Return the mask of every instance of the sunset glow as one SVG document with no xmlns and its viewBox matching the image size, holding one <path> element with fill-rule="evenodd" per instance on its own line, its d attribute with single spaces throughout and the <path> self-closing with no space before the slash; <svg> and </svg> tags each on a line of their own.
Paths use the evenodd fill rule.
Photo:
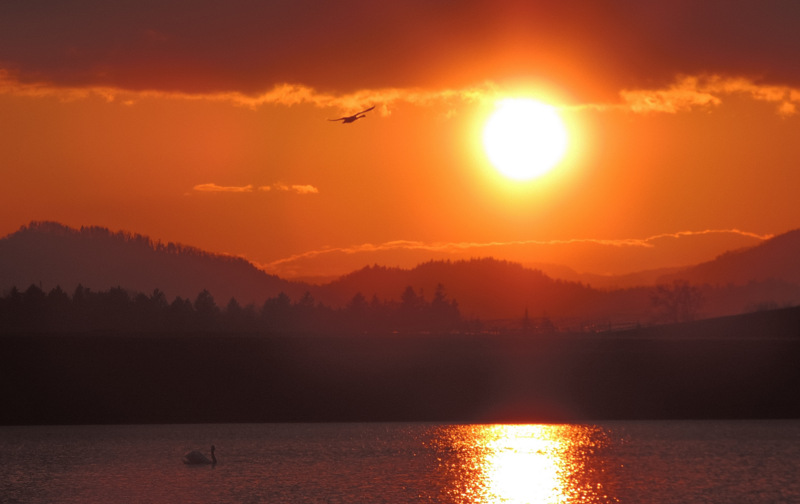
<svg viewBox="0 0 800 504">
<path fill-rule="evenodd" d="M 543 103 L 525 99 L 506 99 L 501 102 L 485 126 L 483 140 L 487 154 L 493 165 L 506 176 L 518 180 L 527 180 L 544 174 L 553 168 L 563 157 L 567 148 L 568 141 L 566 128 L 554 108 Z"/>
<path fill-rule="evenodd" d="M 800 502 L 800 400 L 800 63 L 800 0 L 732 1 L 642 0 L 339 0 L 114 0 L 0 0 L 0 449 L 4 455 L 2 502 L 261 502 L 434 504 L 591 504 L 673 502 Z"/>
<path fill-rule="evenodd" d="M 462 460 L 462 467 L 451 469 L 450 477 L 453 487 L 449 490 L 454 502 L 506 502 L 518 504 L 554 504 L 564 502 L 591 502 L 608 497 L 596 478 L 600 475 L 594 466 L 598 462 L 586 454 L 596 453 L 604 444 L 603 434 L 598 428 L 578 425 L 476 425 L 472 426 L 454 426 L 443 429 L 441 440 L 443 446 L 455 451 Z"/>
<path fill-rule="evenodd" d="M 800 45 L 798 31 L 782 22 L 798 13 L 794 7 L 727 6 L 724 16 L 712 8 L 648 2 L 605 9 L 589 1 L 565 4 L 510 2 L 443 5 L 415 0 L 398 5 L 356 1 L 345 6 L 292 3 L 255 4 L 236 0 L 222 8 L 212 2 L 197 2 L 189 19 L 182 5 L 171 1 L 135 15 L 127 7 L 96 9 L 75 6 L 73 15 L 54 13 L 43 20 L 48 7 L 35 1 L 8 7 L 0 18 L 0 237 L 36 219 L 128 231 L 245 258 L 282 278 L 332 277 L 375 263 L 409 268 L 429 260 L 492 256 L 526 264 L 559 264 L 580 272 L 611 274 L 699 263 L 734 248 L 800 227 L 796 207 L 800 82 L 793 47 Z M 350 124 L 328 121 L 374 106 L 365 117 Z M 762 42 L 744 49 L 743 24 Z M 653 236 L 675 237 L 638 246 Z"/>
</svg>

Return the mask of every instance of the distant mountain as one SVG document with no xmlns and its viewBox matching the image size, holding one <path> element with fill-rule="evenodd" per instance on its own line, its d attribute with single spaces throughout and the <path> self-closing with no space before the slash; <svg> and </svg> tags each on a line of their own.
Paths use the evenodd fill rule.
<svg viewBox="0 0 800 504">
<path fill-rule="evenodd" d="M 596 288 L 605 289 L 620 289 L 643 286 L 654 286 L 665 276 L 683 269 L 678 267 L 661 268 L 624 274 L 608 274 L 580 273 L 567 266 L 541 263 L 524 263 L 526 267 L 540 270 L 551 278 L 586 284 Z"/>
<path fill-rule="evenodd" d="M 266 299 L 284 292 L 294 298 L 300 297 L 307 288 L 305 284 L 289 282 L 263 272 L 244 259 L 208 253 L 199 249 L 178 244 L 155 242 L 145 236 L 123 232 L 113 232 L 101 227 L 83 227 L 76 229 L 53 222 L 33 222 L 14 233 L 0 239 L 0 292 L 7 291 L 12 285 L 23 290 L 33 283 L 48 291 L 57 285 L 70 294 L 78 284 L 93 290 L 104 290 L 118 286 L 137 292 L 152 293 L 157 287 L 171 299 L 177 296 L 194 299 L 204 288 L 211 293 L 218 304 L 223 306 L 234 296 L 241 305 L 253 302 L 259 305 Z"/>
<path fill-rule="evenodd" d="M 75 229 L 53 222 L 33 222 L 0 240 L 0 296 L 14 286 L 23 291 L 32 283 L 47 291 L 57 285 L 70 294 L 78 284 L 96 291 L 119 287 L 148 294 L 159 288 L 170 300 L 177 296 L 193 299 L 205 288 L 222 307 L 233 297 L 242 305 L 253 303 L 257 306 L 283 292 L 295 303 L 308 291 L 316 302 L 335 308 L 344 307 L 358 294 L 383 301 L 399 301 L 407 286 L 430 302 L 441 284 L 448 300 L 457 300 L 461 315 L 466 319 L 521 321 L 527 313 L 531 320 L 546 316 L 567 325 L 597 321 L 611 324 L 646 323 L 653 319 L 652 285 L 682 278 L 696 285 L 706 285 L 701 316 L 727 315 L 770 306 L 790 306 L 800 301 L 800 229 L 773 238 L 753 248 L 727 253 L 710 262 L 678 271 L 650 271 L 624 277 L 576 274 L 549 264 L 544 271 L 508 261 L 490 258 L 453 261 L 430 261 L 409 269 L 369 266 L 321 285 L 285 280 L 260 270 L 245 259 L 210 253 L 189 246 L 158 242 L 141 235 L 95 227 Z M 558 273 L 570 279 L 554 279 Z"/>
<path fill-rule="evenodd" d="M 776 281 L 800 285 L 800 228 L 774 237 L 756 246 L 727 252 L 710 261 L 699 264 L 662 277 L 659 281 L 666 282 L 681 278 L 695 284 L 726 285 L 743 285 L 754 282 Z"/>
<path fill-rule="evenodd" d="M 376 265 L 367 267 L 344 276 L 335 281 L 315 289 L 315 296 L 324 303 L 334 305 L 345 305 L 357 292 L 369 298 L 374 295 L 381 300 L 398 300 L 404 289 L 410 286 L 429 301 L 440 283 L 443 286 L 448 298 L 456 300 L 463 316 L 467 318 L 502 319 L 522 319 L 527 311 L 531 319 L 544 316 L 561 318 L 593 316 L 612 308 L 608 305 L 610 297 L 582 283 L 553 279 L 539 270 L 525 268 L 521 264 L 490 258 L 461 261 L 430 261 L 411 269 L 389 268 Z M 639 308 L 641 303 L 633 296 L 626 296 L 627 300 L 615 303 L 618 312 L 628 310 L 632 304 Z"/>
<path fill-rule="evenodd" d="M 543 264 L 541 269 L 530 269 L 516 263 L 492 259 L 475 259 L 467 261 L 431 261 L 409 270 L 371 266 L 342 277 L 313 291 L 323 302 L 344 303 L 358 291 L 367 297 L 375 293 L 379 298 L 397 299 L 406 285 L 422 291 L 425 296 L 432 296 L 438 283 L 443 284 L 450 298 L 458 301 L 463 316 L 489 319 L 520 318 L 527 311 L 530 317 L 547 316 L 560 319 L 607 320 L 619 323 L 648 320 L 653 314 L 650 288 L 659 283 L 670 283 L 678 278 L 703 287 L 702 316 L 723 316 L 770 307 L 790 306 L 800 302 L 800 229 L 771 238 L 754 247 L 728 252 L 709 262 L 683 269 L 673 268 L 647 271 L 619 276 L 580 274 L 566 268 Z"/>
</svg>

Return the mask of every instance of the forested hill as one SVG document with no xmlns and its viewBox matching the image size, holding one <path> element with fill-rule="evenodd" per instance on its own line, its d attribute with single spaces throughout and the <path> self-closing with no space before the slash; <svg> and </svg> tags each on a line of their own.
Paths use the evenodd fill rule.
<svg viewBox="0 0 800 504">
<path fill-rule="evenodd" d="M 46 292 L 57 286 L 71 294 L 78 285 L 97 291 L 120 287 L 129 291 L 150 294 L 157 288 L 170 300 L 178 296 L 193 300 L 202 291 L 208 291 L 219 306 L 225 306 L 232 297 L 243 306 L 252 303 L 258 307 L 282 293 L 297 303 L 309 293 L 314 301 L 333 308 L 346 307 L 359 295 L 369 301 L 375 298 L 382 302 L 399 302 L 409 286 L 423 301 L 432 302 L 439 288 L 449 302 L 456 301 L 464 317 L 485 319 L 522 318 L 527 309 L 532 317 L 548 316 L 557 317 L 584 315 L 604 310 L 606 296 L 580 283 L 555 280 L 536 270 L 528 269 L 516 263 L 492 259 L 476 259 L 468 261 L 431 261 L 411 269 L 389 268 L 379 266 L 367 267 L 322 286 L 290 281 L 268 274 L 241 258 L 208 253 L 196 248 L 172 243 L 160 243 L 142 235 L 124 232 L 113 232 L 101 227 L 72 228 L 53 222 L 35 222 L 0 240 L 0 294 L 14 286 L 21 291 L 34 284 Z"/>
<path fill-rule="evenodd" d="M 468 318 L 478 317 L 495 318 L 522 318 L 527 310 L 532 317 L 548 316 L 567 317 L 596 311 L 605 301 L 603 294 L 583 284 L 553 279 L 538 270 L 528 269 L 517 263 L 489 258 L 462 261 L 432 261 L 421 264 L 412 269 L 390 268 L 376 265 L 365 267 L 317 289 L 319 300 L 334 305 L 346 302 L 347 297 L 359 292 L 368 296 L 374 295 L 381 299 L 397 298 L 406 286 L 413 286 L 422 297 L 431 298 L 439 285 L 443 286 L 448 297 L 457 301 L 462 315 Z"/>
<path fill-rule="evenodd" d="M 712 260 L 663 277 L 662 281 L 671 281 L 675 279 L 681 279 L 697 284 L 723 285 L 728 284 L 744 285 L 753 282 L 761 282 L 771 280 L 778 280 L 800 286 L 800 228 L 774 237 L 756 246 L 727 252 Z"/>
<path fill-rule="evenodd" d="M 156 242 L 142 235 L 123 232 L 113 232 L 101 227 L 83 227 L 76 229 L 52 222 L 33 222 L 18 231 L 0 240 L 0 289 L 4 290 L 13 286 L 24 289 L 33 284 L 48 290 L 57 285 L 71 293 L 78 285 L 95 290 L 103 290 L 118 286 L 135 292 L 150 293 L 158 289 L 171 298 L 178 296 L 193 299 L 205 288 L 220 302 L 227 302 L 232 296 L 243 304 L 254 302 L 258 304 L 283 292 L 293 298 L 299 298 L 306 290 L 306 284 L 289 282 L 264 272 L 241 258 L 208 253 L 196 248 L 173 243 Z"/>
<path fill-rule="evenodd" d="M 402 295 L 410 294 L 429 304 L 437 300 L 456 304 L 464 320 L 516 320 L 546 318 L 571 323 L 639 324 L 657 320 L 660 314 L 653 310 L 653 286 L 611 290 L 596 289 L 586 284 L 552 278 L 541 271 L 499 259 L 484 258 L 461 261 L 429 261 L 409 270 L 376 265 L 363 268 L 322 286 L 290 281 L 266 273 L 245 259 L 209 253 L 193 247 L 156 241 L 142 235 L 89 226 L 76 229 L 52 222 L 34 222 L 0 240 L 0 297 L 10 293 L 12 286 L 23 292 L 32 284 L 47 293 L 58 285 L 65 293 L 73 293 L 78 285 L 96 291 L 121 288 L 129 292 L 150 295 L 157 289 L 170 301 L 178 297 L 192 300 L 206 290 L 220 307 L 225 307 L 233 297 L 239 305 L 261 309 L 265 302 L 282 294 L 293 303 L 320 304 L 333 309 L 347 308 L 354 301 L 384 306 L 402 302 Z M 662 278 L 665 285 L 681 279 L 702 290 L 699 305 L 692 310 L 700 318 L 734 314 L 762 307 L 792 306 L 800 301 L 800 230 L 775 237 L 752 249 L 724 254 L 713 261 L 683 271 L 680 276 Z"/>
</svg>

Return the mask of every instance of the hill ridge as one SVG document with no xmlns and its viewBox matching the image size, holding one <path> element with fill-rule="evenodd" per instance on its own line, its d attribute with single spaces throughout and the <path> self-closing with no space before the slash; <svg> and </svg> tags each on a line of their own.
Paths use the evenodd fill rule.
<svg viewBox="0 0 800 504">
<path fill-rule="evenodd" d="M 199 248 L 171 242 L 164 243 L 140 234 L 123 231 L 114 231 L 98 226 L 83 226 L 77 229 L 52 221 L 34 221 L 0 240 L 0 288 L 6 289 L 13 285 L 23 288 L 31 284 L 41 284 L 46 288 L 58 286 L 70 291 L 78 285 L 95 289 L 103 289 L 120 286 L 140 292 L 151 292 L 157 288 L 172 296 L 193 297 L 205 289 L 224 302 L 233 297 L 243 303 L 256 302 L 283 292 L 297 297 L 304 291 L 306 285 L 286 281 L 257 268 L 244 258 L 207 252 Z"/>
<path fill-rule="evenodd" d="M 489 320 L 550 317 L 555 319 L 602 320 L 630 323 L 646 322 L 653 318 L 652 285 L 601 289 L 579 281 L 559 279 L 517 262 L 491 257 L 453 260 L 441 259 L 422 262 L 411 268 L 369 265 L 321 285 L 286 280 L 265 272 L 244 258 L 207 252 L 195 247 L 155 240 L 137 233 L 114 231 L 98 226 L 83 226 L 77 229 L 52 221 L 34 221 L 0 240 L 0 293 L 14 286 L 22 290 L 33 283 L 48 291 L 57 285 L 68 292 L 79 286 L 101 290 L 119 287 L 146 294 L 158 289 L 169 297 L 179 296 L 190 299 L 207 289 L 221 306 L 234 297 L 242 306 L 252 303 L 258 306 L 282 293 L 296 303 L 302 298 L 334 308 L 345 307 L 358 293 L 368 300 L 375 297 L 382 301 L 399 300 L 409 286 L 417 296 L 430 300 L 437 292 L 458 303 L 464 318 Z M 800 229 L 775 237 L 757 246 L 724 254 L 714 260 L 661 277 L 661 282 L 684 280 L 697 285 L 712 284 L 703 291 L 708 302 L 701 316 L 715 316 L 742 312 L 757 306 L 787 306 L 800 302 L 800 262 L 794 260 L 800 253 Z M 726 286 L 747 279 L 750 271 L 761 276 L 756 285 Z M 704 275 L 703 271 L 713 271 L 717 276 Z"/>
<path fill-rule="evenodd" d="M 719 255 L 713 259 L 662 277 L 661 281 L 685 280 L 698 284 L 724 284 L 729 283 L 740 285 L 753 281 L 781 280 L 800 285 L 800 263 L 797 259 L 800 255 L 800 228 L 773 237 L 755 246 L 732 250 Z"/>
</svg>

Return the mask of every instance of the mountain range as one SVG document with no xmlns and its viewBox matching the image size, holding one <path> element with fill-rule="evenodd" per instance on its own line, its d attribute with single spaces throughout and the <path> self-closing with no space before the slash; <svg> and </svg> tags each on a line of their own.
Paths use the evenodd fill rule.
<svg viewBox="0 0 800 504">
<path fill-rule="evenodd" d="M 283 291 L 292 297 L 302 295 L 304 287 L 263 272 L 242 258 L 208 253 L 196 248 L 173 243 L 156 242 L 142 235 L 123 232 L 115 232 L 99 227 L 71 228 L 55 222 L 33 222 L 0 240 L 0 290 L 8 290 L 12 285 L 22 289 L 31 284 L 39 285 L 46 290 L 58 286 L 70 293 L 79 285 L 96 291 L 118 286 L 137 292 L 150 293 L 157 288 L 171 297 L 179 296 L 193 299 L 203 288 L 213 293 L 218 299 L 227 301 L 231 297 L 248 302 L 260 302 Z"/>
<path fill-rule="evenodd" d="M 758 246 L 730 251 L 723 254 L 710 261 L 664 275 L 660 281 L 670 281 L 676 279 L 682 279 L 697 284 L 723 285 L 728 284 L 742 285 L 752 282 L 761 282 L 771 280 L 780 280 L 794 284 L 800 284 L 800 229 L 790 231 L 767 240 Z"/>
<path fill-rule="evenodd" d="M 463 317 L 482 320 L 519 319 L 527 315 L 565 320 L 645 321 L 654 314 L 651 300 L 653 285 L 679 281 L 703 287 L 704 303 L 703 316 L 717 316 L 744 312 L 760 306 L 786 306 L 800 303 L 800 229 L 779 235 L 753 247 L 727 252 L 708 262 L 685 268 L 642 272 L 617 278 L 605 276 L 577 276 L 566 267 L 528 268 L 516 263 L 490 258 L 453 261 L 428 261 L 410 269 L 368 266 L 321 285 L 286 280 L 267 273 L 242 258 L 210 253 L 189 246 L 154 241 L 143 235 L 97 227 L 72 228 L 55 222 L 33 222 L 0 239 L 0 296 L 15 286 L 21 290 L 34 283 L 46 291 L 57 286 L 70 293 L 79 285 L 98 291 L 118 287 L 147 294 L 158 288 L 169 297 L 195 298 L 201 290 L 208 290 L 222 307 L 233 297 L 242 305 L 253 303 L 257 306 L 283 292 L 295 301 L 307 293 L 320 303 L 333 307 L 345 306 L 356 294 L 386 300 L 398 299 L 408 286 L 429 300 L 438 288 L 457 301 Z"/>
</svg>

